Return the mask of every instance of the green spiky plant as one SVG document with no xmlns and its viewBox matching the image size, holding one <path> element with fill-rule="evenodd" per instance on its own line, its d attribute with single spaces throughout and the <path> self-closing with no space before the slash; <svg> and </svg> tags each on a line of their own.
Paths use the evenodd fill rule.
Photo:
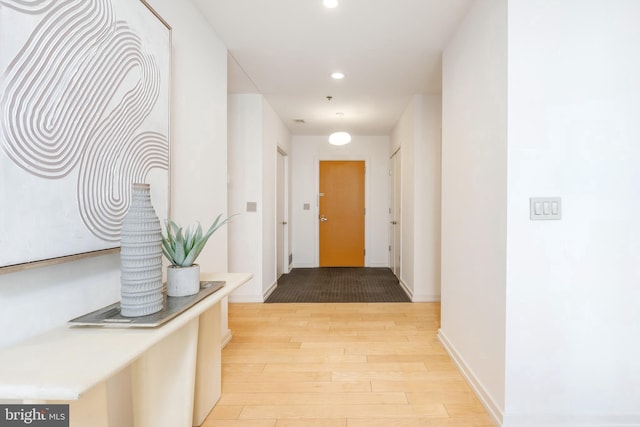
<svg viewBox="0 0 640 427">
<path fill-rule="evenodd" d="M 183 232 L 183 227 L 178 226 L 174 221 L 170 220 L 165 222 L 165 226 L 166 238 L 163 234 L 162 245 L 163 254 L 173 266 L 182 267 L 188 267 L 192 265 L 203 249 L 206 243 L 216 230 L 220 228 L 231 219 L 233 215 L 222 221 L 220 221 L 222 214 L 219 214 L 209 229 L 204 234 L 200 224 L 198 223 L 196 228 L 187 227 Z"/>
</svg>

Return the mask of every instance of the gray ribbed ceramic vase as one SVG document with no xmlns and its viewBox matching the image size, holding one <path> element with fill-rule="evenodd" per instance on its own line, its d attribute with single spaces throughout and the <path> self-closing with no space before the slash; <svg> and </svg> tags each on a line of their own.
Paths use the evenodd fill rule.
<svg viewBox="0 0 640 427">
<path fill-rule="evenodd" d="M 162 250 L 161 245 L 162 237 L 160 223 L 151 202 L 149 184 L 136 184 L 132 188 L 132 200 L 128 211 L 123 220 L 121 235 L 121 312 L 122 316 L 131 317 L 143 316 L 157 312 L 163 308 L 162 257 Z"/>
</svg>

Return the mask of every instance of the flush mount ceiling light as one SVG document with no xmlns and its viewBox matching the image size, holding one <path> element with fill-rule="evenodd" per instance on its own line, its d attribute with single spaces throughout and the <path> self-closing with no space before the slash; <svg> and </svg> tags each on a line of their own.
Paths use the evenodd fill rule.
<svg viewBox="0 0 640 427">
<path fill-rule="evenodd" d="M 351 135 L 348 133 L 343 131 L 332 133 L 329 137 L 329 143 L 333 145 L 339 146 L 347 144 L 351 142 Z M 344 116 L 344 112 L 337 112 L 336 115 L 341 121 Z"/>
<path fill-rule="evenodd" d="M 339 146 L 347 144 L 352 141 L 350 140 L 352 139 L 350 134 L 346 132 L 335 132 L 329 136 L 329 142 L 330 144 Z"/>
<path fill-rule="evenodd" d="M 327 8 L 334 8 L 338 6 L 338 0 L 323 0 L 323 5 Z"/>
<path fill-rule="evenodd" d="M 339 72 L 335 72 L 331 74 L 331 78 L 335 79 L 336 80 L 340 80 L 344 78 L 346 76 L 343 73 Z"/>
</svg>

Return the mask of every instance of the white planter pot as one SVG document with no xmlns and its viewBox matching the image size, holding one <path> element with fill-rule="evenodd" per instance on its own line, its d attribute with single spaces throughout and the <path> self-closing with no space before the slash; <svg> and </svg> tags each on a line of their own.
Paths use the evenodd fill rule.
<svg viewBox="0 0 640 427">
<path fill-rule="evenodd" d="M 167 271 L 167 296 L 174 297 L 193 295 L 199 292 L 200 288 L 200 268 L 198 264 L 193 264 L 192 266 L 186 267 L 168 266 Z"/>
</svg>

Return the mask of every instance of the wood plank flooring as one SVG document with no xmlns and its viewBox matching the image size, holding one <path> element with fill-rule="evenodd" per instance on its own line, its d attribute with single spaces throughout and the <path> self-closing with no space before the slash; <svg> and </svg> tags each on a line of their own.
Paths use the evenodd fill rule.
<svg viewBox="0 0 640 427">
<path fill-rule="evenodd" d="M 441 305 L 433 303 L 413 303 L 302 304 L 229 304 L 229 324 L 234 337 L 223 351 L 222 398 L 202 426 L 208 427 L 493 427 L 491 419 L 437 340 Z"/>
</svg>

